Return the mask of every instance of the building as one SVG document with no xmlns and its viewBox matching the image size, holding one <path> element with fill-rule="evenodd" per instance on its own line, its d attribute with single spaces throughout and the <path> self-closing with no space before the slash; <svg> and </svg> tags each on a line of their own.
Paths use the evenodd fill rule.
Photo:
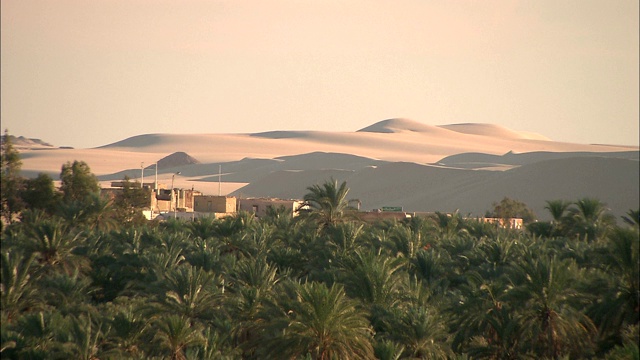
<svg viewBox="0 0 640 360">
<path fill-rule="evenodd" d="M 269 208 L 274 209 L 284 208 L 286 210 L 291 212 L 293 216 L 297 216 L 297 211 L 305 202 L 298 200 L 287 200 L 271 198 L 243 198 L 238 200 L 238 210 L 254 213 L 256 217 L 260 218 L 266 216 Z"/>
<path fill-rule="evenodd" d="M 220 196 L 204 195 L 199 195 L 194 197 L 193 202 L 193 209 L 195 212 L 210 213 L 235 213 L 237 209 L 237 201 L 235 197 Z"/>
<path fill-rule="evenodd" d="M 176 211 L 181 212 L 190 212 L 194 211 L 194 199 L 202 193 L 193 189 L 165 189 L 163 184 L 158 184 L 158 189 L 154 189 L 155 183 L 151 182 L 147 183 L 145 181 L 142 188 L 150 193 L 148 208 L 143 212 L 148 219 L 153 219 L 157 214 Z M 114 198 L 119 193 L 123 191 L 125 181 L 113 181 L 110 188 L 101 188 L 101 194 Z M 139 183 L 133 182 L 129 182 L 131 186 L 139 185 Z"/>
<path fill-rule="evenodd" d="M 380 221 L 391 220 L 400 221 L 411 218 L 413 214 L 409 213 L 400 211 L 365 211 L 361 212 L 354 212 L 358 219 L 370 223 L 374 223 Z"/>
<path fill-rule="evenodd" d="M 483 217 L 478 219 L 478 221 L 486 223 L 496 224 L 503 228 L 515 229 L 520 230 L 523 226 L 523 219 L 517 218 L 489 218 Z"/>
</svg>

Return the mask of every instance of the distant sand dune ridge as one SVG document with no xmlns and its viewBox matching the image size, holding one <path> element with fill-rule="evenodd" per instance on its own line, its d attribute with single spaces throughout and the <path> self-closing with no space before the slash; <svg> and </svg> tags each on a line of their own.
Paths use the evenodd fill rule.
<svg viewBox="0 0 640 360">
<path fill-rule="evenodd" d="M 578 196 L 599 196 L 620 214 L 628 211 L 623 207 L 638 204 L 638 147 L 628 146 L 575 144 L 552 141 L 542 135 L 512 130 L 492 124 L 458 124 L 434 126 L 407 119 L 387 119 L 354 132 L 295 131 L 275 131 L 252 134 L 143 134 L 93 149 L 63 149 L 46 147 L 21 149 L 24 175 L 31 177 L 43 171 L 57 178 L 62 164 L 68 161 L 81 160 L 87 162 L 94 173 L 106 181 L 126 175 L 139 179 L 143 165 L 145 178 L 155 175 L 153 164 L 166 157 L 179 153 L 200 163 L 178 163 L 159 166 L 159 181 L 167 182 L 178 170 L 182 174 L 175 176 L 176 186 L 214 190 L 220 165 L 223 169 L 222 180 L 230 184 L 224 188 L 241 195 L 299 197 L 306 187 L 332 176 L 347 179 L 353 193 L 368 207 L 400 205 L 413 210 L 465 210 L 475 213 L 506 196 L 528 200 L 539 209 L 542 202 L 556 198 L 574 199 Z M 500 174 L 480 169 L 511 169 Z"/>
</svg>

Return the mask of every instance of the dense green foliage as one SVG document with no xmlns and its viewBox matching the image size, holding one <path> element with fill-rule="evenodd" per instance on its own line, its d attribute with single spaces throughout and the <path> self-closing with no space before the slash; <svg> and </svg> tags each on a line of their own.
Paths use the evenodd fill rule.
<svg viewBox="0 0 640 360">
<path fill-rule="evenodd" d="M 548 202 L 553 222 L 530 224 L 526 231 L 504 229 L 464 218 L 458 213 L 372 223 L 357 222 L 345 205 L 346 185 L 330 182 L 311 188 L 307 200 L 318 205 L 296 217 L 285 211 L 272 209 L 264 219 L 243 212 L 221 219 L 199 218 L 194 221 L 139 222 L 113 214 L 142 200 L 133 193 L 117 204 L 90 193 L 80 200 L 58 199 L 52 212 L 35 206 L 21 212 L 19 221 L 6 225 L 1 232 L 1 356 L 8 359 L 283 359 L 525 359 L 638 358 L 639 243 L 638 210 L 632 210 L 619 227 L 596 199 L 582 199 L 572 203 Z"/>
<path fill-rule="evenodd" d="M 505 197 L 498 203 L 494 202 L 492 211 L 488 211 L 485 215 L 487 217 L 492 217 L 504 219 L 515 218 L 519 218 L 523 219 L 524 224 L 529 224 L 536 220 L 535 213 L 525 204 L 517 200 L 512 199 Z"/>
<path fill-rule="evenodd" d="M 224 219 L 201 218 L 191 222 L 169 221 L 165 223 L 96 225 L 96 220 L 84 221 L 41 212 L 27 212 L 19 222 L 6 226 L 2 235 L 2 358 L 60 358 L 105 359 L 136 358 L 199 359 L 225 358 L 350 359 L 369 358 L 390 359 L 413 358 L 486 359 L 623 357 L 638 354 L 638 226 L 610 224 L 608 231 L 589 236 L 536 236 L 529 233 L 503 229 L 444 214 L 398 222 L 361 223 L 354 220 L 331 223 L 317 221 L 318 216 L 293 216 L 281 211 L 272 211 L 266 219 L 256 219 L 244 212 Z"/>
<path fill-rule="evenodd" d="M 19 174 L 22 164 L 18 151 L 13 146 L 13 145 L 7 129 L 2 137 L 0 144 L 0 214 L 1 219 L 9 223 L 13 222 L 15 216 L 22 208 L 22 201 L 19 194 L 23 186 L 22 179 Z"/>
<path fill-rule="evenodd" d="M 63 199 L 67 202 L 84 202 L 93 194 L 99 193 L 100 189 L 97 179 L 91 172 L 89 166 L 85 162 L 76 160 L 72 163 L 68 162 L 62 166 L 60 175 L 61 185 L 61 190 L 63 195 Z"/>
</svg>

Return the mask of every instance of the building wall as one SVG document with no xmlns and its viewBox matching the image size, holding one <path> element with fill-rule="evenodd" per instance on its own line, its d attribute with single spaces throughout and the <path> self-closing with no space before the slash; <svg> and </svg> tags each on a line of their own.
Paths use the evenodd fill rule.
<svg viewBox="0 0 640 360">
<path fill-rule="evenodd" d="M 359 219 L 366 222 L 373 223 L 379 221 L 390 220 L 394 220 L 401 221 L 408 218 L 412 217 L 410 213 L 404 212 L 391 212 L 374 211 L 370 212 L 357 212 L 355 213 L 358 218 Z"/>
<path fill-rule="evenodd" d="M 523 219 L 517 218 L 510 218 L 506 219 L 500 218 L 478 218 L 479 221 L 493 224 L 497 224 L 499 226 L 503 228 L 518 229 L 522 229 L 523 225 Z"/>
<path fill-rule="evenodd" d="M 238 209 L 246 212 L 254 213 L 256 217 L 262 217 L 266 216 L 268 207 L 276 209 L 280 208 L 281 206 L 292 212 L 292 216 L 297 216 L 297 210 L 303 203 L 302 201 L 296 200 L 269 199 L 269 198 L 244 198 L 238 200 Z"/>
<path fill-rule="evenodd" d="M 173 204 L 171 201 L 172 198 L 170 189 L 161 189 L 153 190 L 153 183 L 149 183 L 149 187 L 145 182 L 145 189 L 150 192 L 150 202 L 147 210 L 152 210 L 154 213 L 167 212 L 176 210 L 185 212 L 193 211 L 194 205 L 194 198 L 202 193 L 199 192 L 192 189 L 174 189 L 173 198 Z M 113 182 L 110 184 L 114 187 L 101 189 L 101 194 L 113 198 L 118 194 L 122 192 L 122 182 Z"/>
<path fill-rule="evenodd" d="M 237 202 L 235 197 L 218 196 L 204 195 L 198 195 L 193 197 L 194 207 L 194 211 L 198 212 L 217 213 L 232 213 L 236 212 Z"/>
</svg>

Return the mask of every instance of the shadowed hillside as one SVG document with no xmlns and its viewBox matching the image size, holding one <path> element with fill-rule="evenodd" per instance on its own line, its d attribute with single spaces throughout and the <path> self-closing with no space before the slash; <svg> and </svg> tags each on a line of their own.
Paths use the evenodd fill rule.
<svg viewBox="0 0 640 360">
<path fill-rule="evenodd" d="M 360 199 L 365 210 L 387 206 L 403 206 L 405 211 L 454 211 L 458 209 L 463 213 L 482 215 L 492 204 L 506 196 L 527 203 L 540 218 L 546 218 L 545 201 L 558 199 L 573 200 L 585 197 L 593 197 L 607 203 L 613 214 L 620 216 L 637 207 L 640 200 L 638 185 L 640 178 L 637 160 L 595 157 L 578 157 L 543 161 L 526 165 L 506 171 L 486 171 L 442 168 L 411 163 L 391 163 L 355 171 L 275 172 L 236 191 L 244 196 L 276 196 L 286 198 L 299 198 L 305 194 L 308 184 L 318 183 L 332 176 L 339 180 L 346 180 L 351 188 L 350 197 Z"/>
</svg>

